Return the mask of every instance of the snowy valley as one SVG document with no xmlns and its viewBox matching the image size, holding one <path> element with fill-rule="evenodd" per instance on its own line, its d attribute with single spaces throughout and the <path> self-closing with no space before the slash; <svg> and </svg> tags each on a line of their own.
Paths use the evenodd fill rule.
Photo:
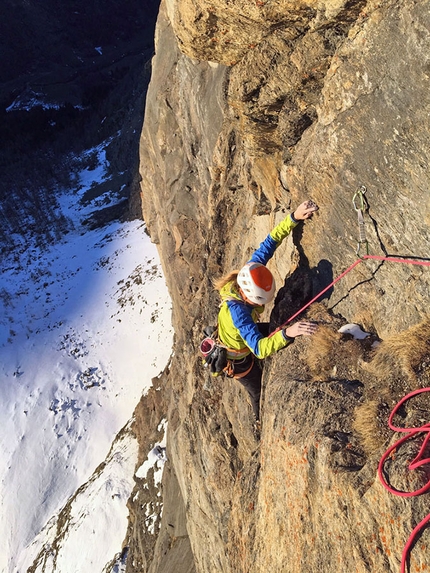
<svg viewBox="0 0 430 573">
<path fill-rule="evenodd" d="M 89 229 L 85 223 L 95 212 L 115 202 L 115 185 L 109 188 L 109 163 L 106 157 L 107 142 L 79 157 L 79 170 L 73 174 L 73 188 L 57 190 L 58 217 L 64 219 L 66 232 L 54 241 L 41 243 L 31 234 L 13 236 L 14 248 L 3 257 L 0 288 L 1 438 L 1 517 L 0 530 L 3 543 L 0 559 L 1 573 L 95 571 L 121 571 L 124 556 L 121 552 L 127 526 L 127 501 L 133 488 L 138 446 L 130 427 L 135 405 L 168 363 L 172 350 L 171 301 L 163 278 L 156 248 L 151 243 L 142 220 L 109 223 Z M 151 460 L 161 471 L 162 461 Z M 103 194 L 97 192 L 103 182 Z"/>
</svg>

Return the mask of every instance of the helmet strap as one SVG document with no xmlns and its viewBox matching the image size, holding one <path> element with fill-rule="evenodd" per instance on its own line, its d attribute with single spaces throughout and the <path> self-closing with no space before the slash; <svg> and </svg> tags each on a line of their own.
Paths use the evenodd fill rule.
<svg viewBox="0 0 430 573">
<path fill-rule="evenodd" d="M 253 306 L 257 306 L 259 305 L 253 302 L 247 298 L 244 292 L 241 288 L 239 288 L 239 292 L 242 298 L 246 303 L 251 305 Z"/>
</svg>

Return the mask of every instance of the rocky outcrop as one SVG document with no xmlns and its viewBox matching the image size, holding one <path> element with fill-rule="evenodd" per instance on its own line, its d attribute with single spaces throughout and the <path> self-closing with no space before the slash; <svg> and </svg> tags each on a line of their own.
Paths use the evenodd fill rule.
<svg viewBox="0 0 430 573">
<path fill-rule="evenodd" d="M 352 198 L 358 188 L 366 186 L 366 234 L 371 254 L 428 261 L 429 185 L 427 158 L 429 123 L 429 2 L 404 1 L 248 2 L 169 0 L 162 5 L 157 28 L 156 51 L 141 143 L 142 207 L 152 239 L 158 244 L 172 298 L 176 336 L 175 353 L 164 388 L 169 420 L 165 501 L 169 499 L 150 569 L 151 573 L 165 571 L 177 542 L 166 521 L 179 506 L 181 543 L 190 544 L 193 558 L 185 547 L 182 571 L 216 572 L 291 572 L 398 571 L 401 551 L 411 530 L 427 513 L 425 497 L 408 499 L 392 496 L 381 487 L 376 475 L 378 459 L 393 436 L 385 427 L 390 409 L 406 391 L 429 384 L 430 335 L 428 309 L 430 267 L 376 260 L 363 260 L 306 312 L 320 324 L 318 336 L 301 340 L 265 362 L 261 441 L 257 443 L 252 432 L 247 396 L 235 381 L 207 376 L 196 353 L 203 326 L 215 321 L 218 303 L 211 280 L 240 265 L 290 207 L 311 196 L 320 206 L 319 214 L 298 228 L 279 249 L 271 265 L 281 288 L 273 309 L 267 311 L 275 328 L 357 260 L 358 224 Z M 387 469 L 397 488 L 411 487 L 400 454 Z M 371 335 L 360 341 L 337 331 L 345 323 L 358 323 Z M 411 560 L 419 569 L 429 565 L 423 545 L 416 543 Z M 411 478 L 415 485 L 426 482 L 426 469 Z M 419 417 L 428 419 L 429 407 L 422 400 Z M 405 411 L 405 423 L 418 414 L 412 408 Z M 126 570 L 134 571 L 130 558 Z"/>
</svg>

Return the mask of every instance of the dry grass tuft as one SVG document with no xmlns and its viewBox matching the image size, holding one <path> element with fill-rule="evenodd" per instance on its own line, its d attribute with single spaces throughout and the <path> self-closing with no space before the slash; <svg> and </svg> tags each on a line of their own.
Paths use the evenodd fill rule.
<svg viewBox="0 0 430 573">
<path fill-rule="evenodd" d="M 336 365 L 336 359 L 335 350 L 341 338 L 341 334 L 321 324 L 312 338 L 312 344 L 308 345 L 306 361 L 313 375 L 319 379 L 323 378 L 329 374 Z"/>
<path fill-rule="evenodd" d="M 388 417 L 388 410 L 386 405 L 380 400 L 368 400 L 356 408 L 353 423 L 353 428 L 358 435 L 363 448 L 367 455 L 371 455 L 380 449 L 383 445 L 387 438 L 388 433 L 388 428 L 385 423 Z"/>
<path fill-rule="evenodd" d="M 374 374 L 378 379 L 391 379 L 394 377 L 406 377 L 409 382 L 415 387 L 417 382 L 417 372 L 420 368 L 421 364 L 427 360 L 430 354 L 430 317 L 419 324 L 414 326 L 399 334 L 391 336 L 382 342 L 377 349 L 373 359 L 368 365 L 368 370 Z"/>
<path fill-rule="evenodd" d="M 308 309 L 306 313 L 306 319 L 309 320 L 324 324 L 333 324 L 340 321 L 335 318 L 333 314 L 330 314 L 325 306 L 321 303 L 313 303 Z"/>
</svg>

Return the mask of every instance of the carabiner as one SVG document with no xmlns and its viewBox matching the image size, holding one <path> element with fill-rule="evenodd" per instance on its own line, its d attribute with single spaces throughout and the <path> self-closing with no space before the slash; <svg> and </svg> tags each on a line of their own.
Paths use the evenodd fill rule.
<svg viewBox="0 0 430 573">
<path fill-rule="evenodd" d="M 366 211 L 368 208 L 368 204 L 366 199 L 365 196 L 367 189 L 364 185 L 361 185 L 356 191 L 352 199 L 353 206 L 356 212 L 357 211 Z M 357 207 L 356 202 L 357 197 L 360 201 L 360 205 L 361 206 Z"/>
<path fill-rule="evenodd" d="M 366 249 L 366 255 L 369 255 L 369 247 L 367 239 L 362 241 L 359 241 L 357 244 L 356 254 L 360 259 L 364 257 L 360 253 L 363 245 L 365 245 Z"/>
<path fill-rule="evenodd" d="M 366 238 L 365 224 L 364 217 L 364 213 L 368 208 L 368 204 L 366 199 L 365 194 L 367 190 L 365 186 L 361 185 L 356 191 L 352 199 L 353 206 L 358 215 L 359 235 L 359 240 L 357 245 L 356 254 L 361 258 L 360 252 L 363 244 L 366 246 L 366 254 L 369 255 L 369 249 L 368 242 Z M 359 201 L 359 206 L 356 205 Z"/>
</svg>

